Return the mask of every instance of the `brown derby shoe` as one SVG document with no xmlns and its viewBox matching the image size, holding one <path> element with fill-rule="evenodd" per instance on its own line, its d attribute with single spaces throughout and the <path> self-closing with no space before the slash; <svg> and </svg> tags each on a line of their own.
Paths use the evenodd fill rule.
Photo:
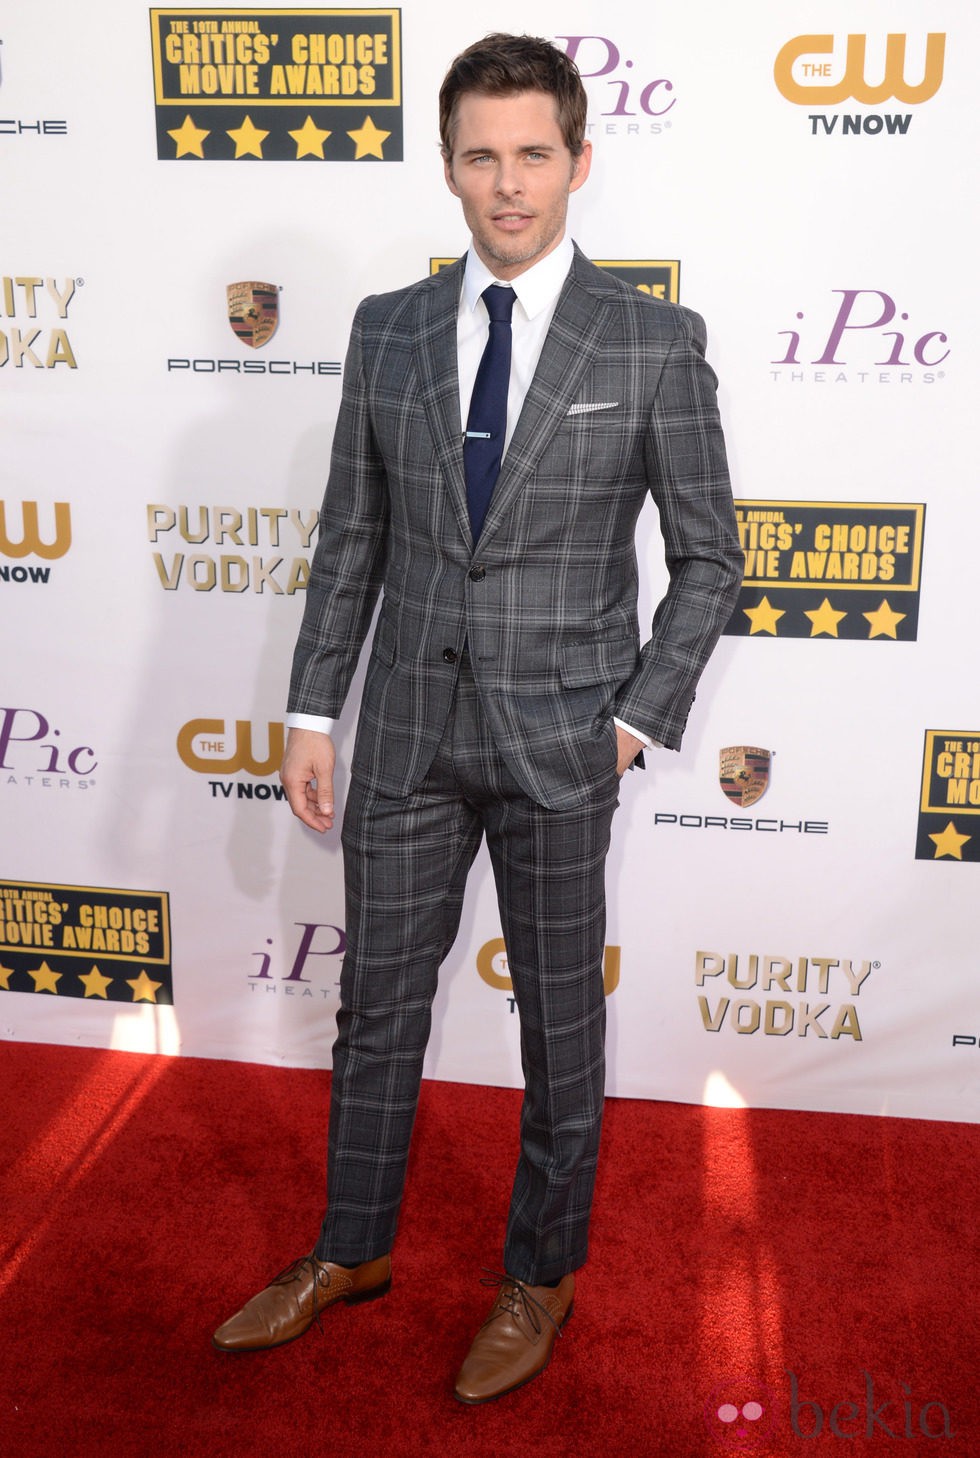
<svg viewBox="0 0 980 1458">
<path fill-rule="evenodd" d="M 508 1276 L 495 1277 L 484 1284 L 499 1284 L 498 1294 L 488 1317 L 475 1338 L 456 1380 L 455 1396 L 464 1403 L 477 1404 L 493 1400 L 527 1383 L 544 1370 L 550 1359 L 555 1340 L 573 1311 L 574 1273 L 563 1278 L 557 1287 L 528 1285 Z"/>
<path fill-rule="evenodd" d="M 373 1300 L 386 1294 L 391 1285 L 391 1258 L 387 1256 L 349 1268 L 318 1260 L 314 1255 L 300 1259 L 276 1277 L 270 1285 L 247 1302 L 242 1309 L 219 1328 L 212 1338 L 215 1347 L 226 1352 L 245 1352 L 267 1350 L 294 1340 L 305 1333 L 327 1307 L 341 1300 L 349 1304 Z"/>
</svg>

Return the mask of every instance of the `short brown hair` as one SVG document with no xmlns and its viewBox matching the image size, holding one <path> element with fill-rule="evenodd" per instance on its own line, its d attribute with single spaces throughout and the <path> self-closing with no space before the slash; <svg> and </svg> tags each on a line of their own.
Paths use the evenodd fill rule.
<svg viewBox="0 0 980 1458">
<path fill-rule="evenodd" d="M 558 122 L 566 145 L 573 156 L 581 156 L 586 127 L 587 97 L 579 72 L 573 61 L 553 44 L 536 36 L 493 33 L 468 47 L 450 65 L 439 94 L 439 120 L 442 154 L 448 161 L 451 156 L 458 102 L 464 93 L 476 93 L 489 96 L 510 96 L 531 91 L 543 92 L 554 97 Z"/>
</svg>

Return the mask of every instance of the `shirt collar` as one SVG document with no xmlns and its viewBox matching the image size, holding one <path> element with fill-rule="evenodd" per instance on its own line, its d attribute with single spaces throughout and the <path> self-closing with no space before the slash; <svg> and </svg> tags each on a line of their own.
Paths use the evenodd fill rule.
<svg viewBox="0 0 980 1458">
<path fill-rule="evenodd" d="M 566 235 L 551 253 L 509 282 L 527 318 L 531 319 L 555 303 L 572 265 L 574 251 L 571 239 Z M 472 245 L 467 253 L 460 307 L 473 311 L 486 287 L 496 282 L 505 282 L 495 279 Z"/>
</svg>

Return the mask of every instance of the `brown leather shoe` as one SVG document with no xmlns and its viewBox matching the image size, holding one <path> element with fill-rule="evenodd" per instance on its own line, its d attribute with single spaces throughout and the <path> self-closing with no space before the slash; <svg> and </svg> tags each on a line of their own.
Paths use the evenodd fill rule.
<svg viewBox="0 0 980 1458">
<path fill-rule="evenodd" d="M 479 1404 L 499 1397 L 527 1383 L 547 1367 L 555 1340 L 573 1310 L 574 1274 L 570 1273 L 556 1287 L 528 1285 L 508 1276 L 496 1277 L 485 1284 L 499 1284 L 498 1295 L 487 1319 L 476 1336 L 457 1378 L 454 1395 L 464 1403 Z"/>
<path fill-rule="evenodd" d="M 272 1283 L 246 1303 L 242 1309 L 219 1328 L 213 1338 L 213 1345 L 224 1352 L 241 1352 L 267 1350 L 294 1340 L 306 1332 L 328 1306 L 340 1300 L 350 1304 L 372 1300 L 387 1294 L 391 1283 L 391 1259 L 388 1255 L 349 1269 L 309 1255 L 300 1259 L 276 1277 Z"/>
</svg>

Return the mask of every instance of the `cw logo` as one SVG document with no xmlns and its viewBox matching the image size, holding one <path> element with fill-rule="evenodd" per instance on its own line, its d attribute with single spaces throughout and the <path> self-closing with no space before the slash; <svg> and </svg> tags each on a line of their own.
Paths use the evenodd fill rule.
<svg viewBox="0 0 980 1458">
<path fill-rule="evenodd" d="M 235 720 L 235 750 L 231 755 L 226 755 L 226 729 L 224 720 L 210 719 L 198 719 L 186 723 L 179 731 L 176 742 L 178 753 L 183 763 L 194 772 L 209 774 L 217 773 L 230 774 L 241 771 L 258 776 L 270 775 L 278 769 L 282 759 L 285 741 L 284 725 L 280 722 L 269 722 L 268 727 L 268 757 L 262 762 L 254 757 L 252 745 L 252 724 L 248 721 Z"/>
<path fill-rule="evenodd" d="M 481 978 L 491 987 L 497 990 L 508 992 L 513 991 L 513 984 L 509 975 L 505 942 L 499 938 L 486 942 L 477 955 L 477 969 Z M 620 982 L 621 950 L 620 946 L 606 946 L 604 950 L 603 971 L 604 992 L 607 997 L 615 991 Z"/>
<path fill-rule="evenodd" d="M 894 98 L 906 104 L 925 103 L 937 93 L 943 78 L 945 33 L 928 33 L 924 75 L 920 83 L 910 86 L 905 77 L 906 35 L 887 34 L 884 77 L 880 85 L 869 84 L 866 78 L 866 35 L 848 34 L 846 41 L 846 55 L 843 79 L 837 83 L 819 78 L 829 78 L 833 67 L 830 61 L 805 60 L 801 58 L 831 56 L 836 41 L 832 35 L 800 35 L 787 42 L 780 51 L 774 64 L 774 77 L 778 89 L 787 100 L 798 105 L 835 105 L 850 99 L 871 105 Z M 794 79 L 793 68 L 798 61 L 804 77 L 812 78 L 815 84 L 804 84 Z"/>
<path fill-rule="evenodd" d="M 22 558 L 32 554 L 47 560 L 53 560 L 64 556 L 70 547 L 72 539 L 70 508 L 67 503 L 54 503 L 55 534 L 54 541 L 43 541 L 41 537 L 37 502 L 30 501 L 21 503 L 22 526 L 20 539 L 14 542 L 8 534 L 5 503 L 0 502 L 0 553 L 13 558 Z"/>
</svg>

